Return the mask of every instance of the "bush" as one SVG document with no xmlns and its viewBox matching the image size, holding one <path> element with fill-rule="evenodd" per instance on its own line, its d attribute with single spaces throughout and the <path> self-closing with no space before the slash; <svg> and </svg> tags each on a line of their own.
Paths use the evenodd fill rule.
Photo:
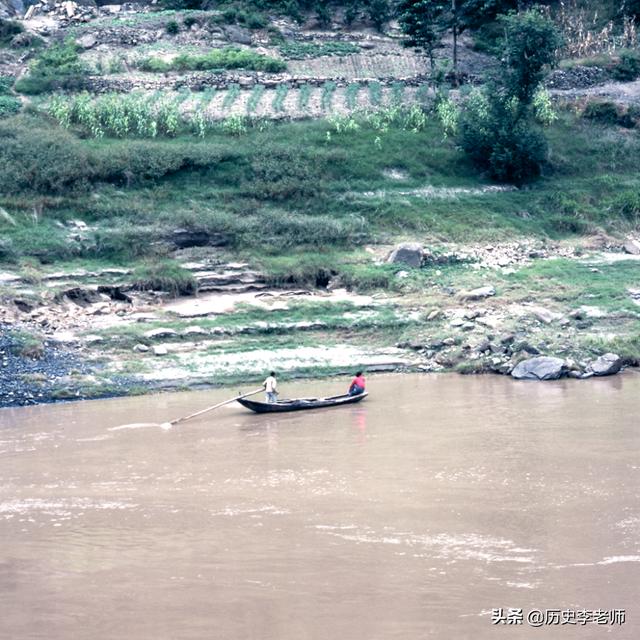
<svg viewBox="0 0 640 640">
<path fill-rule="evenodd" d="M 16 82 L 15 88 L 18 92 L 28 94 L 37 94 L 46 92 L 56 89 L 74 90 L 82 86 L 84 76 L 88 73 L 88 69 L 78 56 L 78 47 L 73 41 L 68 40 L 63 44 L 55 44 L 41 53 L 31 68 L 29 74 Z"/>
<path fill-rule="evenodd" d="M 9 44 L 13 37 L 18 34 L 24 32 L 23 26 L 18 22 L 10 20 L 2 19 L 0 17 L 0 45 L 5 45 Z"/>
<path fill-rule="evenodd" d="M 607 101 L 591 101 L 586 105 L 582 115 L 584 118 L 592 120 L 605 125 L 617 125 L 619 117 L 617 106 L 613 102 Z"/>
<path fill-rule="evenodd" d="M 625 191 L 616 197 L 611 206 L 610 210 L 614 215 L 623 217 L 630 221 L 637 222 L 640 217 L 640 191 Z"/>
<path fill-rule="evenodd" d="M 314 162 L 301 156 L 299 152 L 292 150 L 274 150 L 268 153 L 260 153 L 256 155 L 252 163 L 252 177 L 247 186 L 247 194 L 259 199 L 280 201 L 293 199 L 304 200 L 317 196 L 321 189 L 320 182 L 318 176 L 322 171 L 320 166 L 321 160 L 317 159 L 318 165 L 314 166 Z"/>
<path fill-rule="evenodd" d="M 179 33 L 180 29 L 179 25 L 176 20 L 172 20 L 168 22 L 167 22 L 165 26 L 166 32 L 171 35 L 175 35 Z"/>
<path fill-rule="evenodd" d="M 0 76 L 0 95 L 6 95 L 10 94 L 12 87 L 14 83 L 14 78 L 11 76 Z"/>
<path fill-rule="evenodd" d="M 66 131 L 56 128 L 42 128 L 36 119 L 18 117 L 0 125 L 0 193 L 10 194 L 25 191 L 33 191 L 44 194 L 61 194 L 76 191 L 85 187 L 92 174 L 91 164 L 86 149 L 79 141 Z"/>
<path fill-rule="evenodd" d="M 640 77 L 640 53 L 636 51 L 629 51 L 621 54 L 619 62 L 614 67 L 612 70 L 612 74 L 614 78 L 620 81 L 632 81 Z"/>
<path fill-rule="evenodd" d="M 476 94 L 469 99 L 461 114 L 459 122 L 459 136 L 461 145 L 477 166 L 488 171 L 490 176 L 496 180 L 519 184 L 539 175 L 547 156 L 547 143 L 544 136 L 531 117 L 521 111 L 517 99 L 507 97 L 495 89 Z"/>
<path fill-rule="evenodd" d="M 20 100 L 12 96 L 0 95 L 0 119 L 2 119 L 18 113 L 21 108 L 21 104 Z"/>
<path fill-rule="evenodd" d="M 183 22 L 184 26 L 188 29 L 194 25 L 199 23 L 199 20 L 194 16 L 189 15 L 184 18 Z"/>
</svg>

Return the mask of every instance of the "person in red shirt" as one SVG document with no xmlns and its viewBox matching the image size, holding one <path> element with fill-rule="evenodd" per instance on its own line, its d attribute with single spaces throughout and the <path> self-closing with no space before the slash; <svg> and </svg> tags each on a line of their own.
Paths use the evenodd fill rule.
<svg viewBox="0 0 640 640">
<path fill-rule="evenodd" d="M 365 389 L 365 379 L 362 371 L 357 371 L 355 376 L 351 383 L 348 393 L 348 395 L 358 395 L 364 393 Z"/>
</svg>

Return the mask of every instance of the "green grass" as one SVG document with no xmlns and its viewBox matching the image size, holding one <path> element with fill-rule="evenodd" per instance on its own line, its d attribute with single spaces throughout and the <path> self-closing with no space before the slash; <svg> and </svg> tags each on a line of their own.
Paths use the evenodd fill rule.
<svg viewBox="0 0 640 640">
<path fill-rule="evenodd" d="M 478 187 L 488 184 L 450 139 L 444 139 L 438 122 L 430 116 L 420 132 L 398 128 L 392 121 L 384 131 L 362 122 L 357 128 L 339 133 L 325 121 L 303 121 L 253 127 L 247 119 L 233 138 L 218 127 L 199 139 L 178 133 L 173 140 L 85 139 L 37 118 L 22 116 L 0 120 L 0 205 L 16 224 L 0 218 L 0 259 L 8 263 L 28 255 L 46 264 L 77 259 L 126 261 L 157 254 L 169 229 L 180 226 L 227 234 L 231 252 L 262 263 L 274 282 L 312 283 L 335 271 L 357 287 L 395 286 L 394 272 L 376 266 L 358 252 L 364 243 L 393 242 L 397 236 L 459 242 L 508 240 L 520 236 L 564 238 L 603 230 L 620 235 L 638 228 L 640 214 L 640 142 L 635 134 L 564 115 L 548 130 L 552 159 L 545 176 L 524 190 L 499 192 L 425 196 L 421 188 Z M 84 243 L 68 242 L 67 231 L 57 223 L 80 217 L 96 228 Z M 386 174 L 390 167 L 408 176 L 400 185 Z M 41 212 L 34 222 L 34 209 Z"/>
</svg>

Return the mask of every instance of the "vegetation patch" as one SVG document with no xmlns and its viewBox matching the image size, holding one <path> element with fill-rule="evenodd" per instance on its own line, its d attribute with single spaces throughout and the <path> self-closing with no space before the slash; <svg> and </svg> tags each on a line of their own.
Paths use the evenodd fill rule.
<svg viewBox="0 0 640 640">
<path fill-rule="evenodd" d="M 311 43 L 291 41 L 284 44 L 280 45 L 279 49 L 281 54 L 286 58 L 291 59 L 299 59 L 312 58 L 329 55 L 340 56 L 344 56 L 360 52 L 360 47 L 354 43 L 335 41 L 333 42 Z"/>
<path fill-rule="evenodd" d="M 31 95 L 43 93 L 58 89 L 69 90 L 75 90 L 82 86 L 85 77 L 89 71 L 88 67 L 80 58 L 78 54 L 79 47 L 70 39 L 61 44 L 55 44 L 42 51 L 32 64 L 28 74 L 16 81 L 15 88 L 18 92 Z"/>
<path fill-rule="evenodd" d="M 246 49 L 242 49 L 231 47 L 216 49 L 204 54 L 181 54 L 168 61 L 154 57 L 144 58 L 137 64 L 141 70 L 151 72 L 187 71 L 202 70 L 243 69 L 276 73 L 286 70 L 286 63 L 281 60 Z"/>
</svg>

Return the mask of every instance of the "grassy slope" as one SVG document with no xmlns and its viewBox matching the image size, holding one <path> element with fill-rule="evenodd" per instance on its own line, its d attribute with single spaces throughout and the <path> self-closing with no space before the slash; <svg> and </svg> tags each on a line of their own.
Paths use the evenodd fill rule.
<svg viewBox="0 0 640 640">
<path fill-rule="evenodd" d="M 637 132 L 596 126 L 565 115 L 550 129 L 551 163 L 544 178 L 520 191 L 426 197 L 415 191 L 428 186 L 478 188 L 487 184 L 450 140 L 444 139 L 437 121 L 418 133 L 392 128 L 385 133 L 365 129 L 337 134 L 326 121 L 290 123 L 253 128 L 237 138 L 220 132 L 201 140 L 191 137 L 150 141 L 81 139 L 42 120 L 5 119 L 0 136 L 12 134 L 20 147 L 33 148 L 37 137 L 59 142 L 60 151 L 24 153 L 18 163 L 5 151 L 7 164 L 0 169 L 1 205 L 14 219 L 0 221 L 5 261 L 32 256 L 51 263 L 75 258 L 128 262 L 152 253 L 151 244 L 167 229 L 185 225 L 229 234 L 234 252 L 259 261 L 278 278 L 292 272 L 301 279 L 320 268 L 336 268 L 336 263 L 359 262 L 357 248 L 366 242 L 389 241 L 401 236 L 450 241 L 498 240 L 524 235 L 559 237 L 596 231 L 624 232 L 637 225 L 640 184 L 640 144 Z M 70 246 L 56 222 L 79 218 L 96 227 L 96 242 L 83 248 Z M 17 189 L 11 175 L 1 176 L 21 165 L 34 173 L 59 172 L 48 182 Z M 407 178 L 401 181 L 387 176 L 387 169 L 400 170 Z M 373 276 L 367 266 L 364 281 Z M 342 265 L 347 277 L 354 270 Z"/>
</svg>

